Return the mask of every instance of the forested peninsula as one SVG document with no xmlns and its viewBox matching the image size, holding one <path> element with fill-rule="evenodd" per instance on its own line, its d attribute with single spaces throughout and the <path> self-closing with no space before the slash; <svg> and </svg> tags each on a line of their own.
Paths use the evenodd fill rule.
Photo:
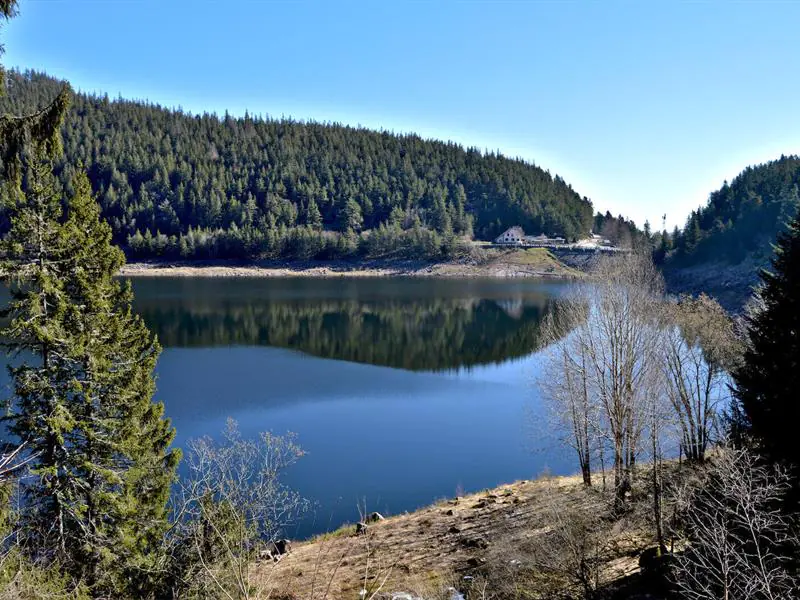
<svg viewBox="0 0 800 600">
<path fill-rule="evenodd" d="M 491 239 L 512 223 L 529 232 L 563 236 L 570 241 L 587 235 L 593 224 L 592 205 L 560 177 L 528 162 L 447 142 L 425 140 L 418 136 L 323 123 L 268 118 L 246 114 L 241 118 L 211 114 L 195 115 L 145 102 L 76 92 L 62 130 L 64 153 L 54 168 L 67 190 L 77 165 L 84 165 L 104 218 L 112 226 L 113 240 L 132 259 L 241 259 L 318 260 L 384 258 L 448 259 L 464 250 L 467 239 Z M 39 72 L 8 72 L 8 95 L 0 100 L 0 113 L 28 114 L 49 103 L 65 83 Z"/>
</svg>

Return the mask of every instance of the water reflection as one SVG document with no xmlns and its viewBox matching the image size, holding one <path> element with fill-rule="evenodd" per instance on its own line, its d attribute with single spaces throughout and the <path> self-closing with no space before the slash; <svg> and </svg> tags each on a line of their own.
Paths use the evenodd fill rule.
<svg viewBox="0 0 800 600">
<path fill-rule="evenodd" d="M 292 537 L 306 537 L 358 518 L 357 505 L 366 500 L 370 509 L 390 515 L 414 509 L 461 490 L 470 492 L 548 471 L 561 474 L 574 470 L 574 461 L 547 427 L 540 427 L 532 443 L 529 422 L 545 422 L 532 380 L 537 374 L 540 318 L 557 307 L 565 286 L 532 281 L 487 280 L 357 279 L 192 279 L 158 278 L 134 280 L 135 306 L 165 346 L 157 367 L 157 395 L 176 429 L 175 446 L 185 448 L 187 440 L 221 432 L 228 417 L 238 420 L 243 436 L 252 437 L 263 431 L 296 432 L 307 455 L 286 474 L 285 483 L 314 503 L 315 510 L 286 534 Z M 0 387 L 8 379 L 0 372 Z"/>
<path fill-rule="evenodd" d="M 540 325 L 543 316 L 554 308 L 559 287 L 530 282 L 466 281 L 399 279 L 320 280 L 292 279 L 157 279 L 134 279 L 135 307 L 165 347 L 269 346 L 293 349 L 315 356 L 413 370 L 446 370 L 498 362 L 527 355 L 538 349 Z"/>
</svg>

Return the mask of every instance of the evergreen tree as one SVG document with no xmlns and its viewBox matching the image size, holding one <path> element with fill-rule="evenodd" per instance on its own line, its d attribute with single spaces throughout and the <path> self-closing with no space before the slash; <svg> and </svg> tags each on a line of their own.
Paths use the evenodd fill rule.
<svg viewBox="0 0 800 600">
<path fill-rule="evenodd" d="M 432 210 L 431 223 L 433 229 L 440 233 L 445 234 L 452 232 L 452 228 L 450 215 L 448 211 L 443 191 L 437 190 L 435 194 Z"/>
<path fill-rule="evenodd" d="M 351 198 L 352 199 L 348 199 L 342 212 L 341 225 L 342 232 L 356 232 L 360 231 L 363 225 L 363 218 L 361 210 L 357 202 Z"/>
<path fill-rule="evenodd" d="M 796 489 L 800 489 L 800 447 L 796 439 L 797 424 L 800 418 L 800 214 L 791 224 L 787 233 L 780 235 L 770 271 L 762 271 L 763 286 L 760 293 L 764 308 L 748 318 L 749 345 L 745 353 L 743 364 L 734 372 L 736 395 L 750 427 L 750 432 L 760 450 L 769 460 L 781 463 L 792 470 Z"/>
<path fill-rule="evenodd" d="M 153 371 L 160 348 L 139 318 L 131 311 L 131 290 L 113 278 L 124 261 L 121 251 L 111 244 L 111 228 L 101 219 L 86 175 L 78 174 L 72 183 L 74 193 L 63 202 L 53 183 L 48 164 L 41 157 L 26 169 L 25 186 L 13 194 L 15 201 L 9 208 L 12 226 L 2 244 L 5 257 L 0 266 L 11 289 L 12 299 L 6 312 L 8 323 L 1 333 L 7 347 L 14 355 L 34 357 L 10 368 L 16 402 L 8 419 L 10 433 L 28 442 L 33 477 L 21 482 L 25 501 L 21 513 L 21 527 L 28 537 L 27 549 L 36 560 L 55 560 L 77 581 L 84 581 L 95 596 L 143 596 L 152 585 L 155 562 L 166 525 L 166 504 L 180 453 L 169 449 L 174 432 L 163 416 L 163 406 L 152 402 L 154 388 Z"/>
<path fill-rule="evenodd" d="M 0 110 L 0 164 L 2 164 L 2 174 L 15 180 L 20 174 L 20 155 L 26 145 L 35 144 L 52 158 L 59 156 L 61 149 L 61 137 L 58 132 L 70 103 L 70 91 L 68 86 L 62 84 L 61 89 L 47 105 L 25 114 L 6 114 Z M 0 0 L 0 21 L 9 19 L 16 15 L 18 0 Z M 6 82 L 4 69 L 0 65 L 0 97 L 5 90 Z M 3 52 L 3 48 L 0 44 L 0 56 Z"/>
<path fill-rule="evenodd" d="M 305 221 L 308 226 L 316 230 L 322 229 L 323 220 L 317 204 L 313 198 L 309 200 L 306 212 L 306 217 Z"/>
</svg>

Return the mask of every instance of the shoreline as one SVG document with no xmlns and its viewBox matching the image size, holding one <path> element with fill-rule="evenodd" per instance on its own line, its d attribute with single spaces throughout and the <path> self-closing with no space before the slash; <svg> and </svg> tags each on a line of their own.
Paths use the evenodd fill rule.
<svg viewBox="0 0 800 600">
<path fill-rule="evenodd" d="M 367 261 L 359 263 L 343 261 L 280 262 L 266 261 L 257 262 L 217 261 L 189 262 L 180 261 L 148 262 L 135 262 L 124 265 L 117 275 L 124 277 L 246 277 L 258 278 L 285 277 L 333 278 L 338 277 L 425 277 L 448 278 L 535 278 L 559 280 L 572 280 L 582 278 L 581 270 L 564 264 L 547 251 L 513 251 L 498 255 L 482 263 L 466 262 L 388 261 Z"/>
</svg>

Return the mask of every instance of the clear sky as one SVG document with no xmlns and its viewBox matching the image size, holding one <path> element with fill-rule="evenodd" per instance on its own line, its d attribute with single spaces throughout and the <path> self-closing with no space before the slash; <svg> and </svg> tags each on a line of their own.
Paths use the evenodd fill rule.
<svg viewBox="0 0 800 600">
<path fill-rule="evenodd" d="M 668 226 L 682 224 L 690 210 L 705 202 L 707 195 L 746 166 L 800 151 L 800 2 L 539 2 L 533 1 L 457 2 L 323 1 L 21 0 L 20 16 L 10 22 L 3 33 L 6 49 L 4 65 L 38 69 L 68 80 L 78 89 L 145 99 L 195 112 L 253 113 L 356 124 L 443 139 L 520 156 L 564 177 L 578 192 L 591 198 L 597 210 L 625 214 L 641 225 L 646 218 L 657 228 L 666 212 Z"/>
</svg>

